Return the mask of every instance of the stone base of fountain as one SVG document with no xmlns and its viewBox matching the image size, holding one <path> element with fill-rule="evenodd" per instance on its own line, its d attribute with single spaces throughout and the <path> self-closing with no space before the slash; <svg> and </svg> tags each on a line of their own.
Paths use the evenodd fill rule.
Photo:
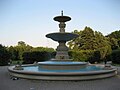
<svg viewBox="0 0 120 90">
<path fill-rule="evenodd" d="M 117 69 L 115 68 L 111 68 L 103 70 L 87 71 L 82 72 L 73 68 L 72 66 L 72 69 L 75 69 L 71 71 L 71 67 L 66 67 L 68 68 L 59 66 L 57 68 L 55 65 L 56 68 L 49 66 L 51 67 L 47 66 L 49 67 L 45 66 L 41 67 L 38 66 L 38 71 L 32 70 L 16 70 L 15 71 L 14 66 L 12 66 L 8 68 L 10 75 L 14 76 L 15 77 L 29 79 L 44 80 L 89 80 L 98 79 L 111 77 L 116 75 L 117 73 Z M 37 67 L 34 65 L 23 65 L 25 66 L 21 66 L 25 68 L 26 67 Z M 45 68 L 42 70 L 43 69 L 39 70 L 39 68 Z M 70 69 L 70 70 L 64 70 L 66 69 Z M 102 67 L 99 65 L 97 65 L 98 68 L 98 66 Z M 59 71 L 57 70 L 58 68 L 59 70 Z"/>
</svg>

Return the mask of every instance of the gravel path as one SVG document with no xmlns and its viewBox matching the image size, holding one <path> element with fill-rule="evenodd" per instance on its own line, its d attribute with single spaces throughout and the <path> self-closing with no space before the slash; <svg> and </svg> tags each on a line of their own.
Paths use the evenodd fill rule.
<svg viewBox="0 0 120 90">
<path fill-rule="evenodd" d="M 117 75 L 114 77 L 103 79 L 98 80 L 84 81 L 51 81 L 35 80 L 30 80 L 22 79 L 14 80 L 10 79 L 10 78 L 9 74 L 7 70 L 7 66 L 0 66 L 0 90 L 120 90 L 120 67 L 118 67 L 118 75 Z"/>
</svg>

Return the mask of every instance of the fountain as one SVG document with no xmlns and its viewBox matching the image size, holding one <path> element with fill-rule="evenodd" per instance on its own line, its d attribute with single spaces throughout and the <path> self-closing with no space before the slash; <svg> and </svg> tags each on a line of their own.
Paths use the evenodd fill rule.
<svg viewBox="0 0 120 90">
<path fill-rule="evenodd" d="M 78 35 L 71 33 L 65 32 L 65 26 L 66 26 L 65 22 L 69 21 L 72 19 L 68 16 L 63 16 L 63 10 L 61 13 L 61 16 L 58 16 L 54 17 L 54 20 L 60 23 L 59 26 L 59 32 L 54 33 L 50 33 L 46 35 L 47 38 L 51 38 L 53 40 L 58 42 L 59 44 L 56 50 L 56 54 L 55 59 L 47 60 L 49 61 L 39 62 L 35 64 L 28 65 L 14 66 L 10 66 L 8 69 L 10 73 L 10 75 L 21 78 L 32 79 L 49 80 L 86 80 L 97 79 L 109 77 L 113 76 L 117 74 L 117 69 L 113 67 L 105 68 L 105 66 L 103 65 L 93 65 L 89 64 L 86 62 L 75 62 L 71 59 L 69 59 L 68 51 L 68 47 L 66 46 L 66 42 L 78 37 Z"/>
</svg>

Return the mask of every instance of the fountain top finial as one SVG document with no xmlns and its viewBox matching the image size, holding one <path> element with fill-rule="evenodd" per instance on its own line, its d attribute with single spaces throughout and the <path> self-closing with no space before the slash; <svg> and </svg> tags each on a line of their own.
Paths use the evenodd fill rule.
<svg viewBox="0 0 120 90">
<path fill-rule="evenodd" d="M 61 12 L 61 16 L 63 16 L 63 9 Z"/>
</svg>

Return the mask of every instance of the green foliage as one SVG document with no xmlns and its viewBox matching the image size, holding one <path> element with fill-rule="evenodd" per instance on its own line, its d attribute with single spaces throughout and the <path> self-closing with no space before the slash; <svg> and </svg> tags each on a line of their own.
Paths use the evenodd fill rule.
<svg viewBox="0 0 120 90">
<path fill-rule="evenodd" d="M 70 51 L 69 53 L 70 57 L 72 57 L 74 61 L 83 61 L 93 63 L 97 62 L 101 62 L 100 56 L 101 58 L 100 53 L 99 51 L 89 50 L 81 50 L 79 51 Z"/>
<path fill-rule="evenodd" d="M 73 58 L 75 62 L 76 61 L 88 61 L 92 63 L 97 62 L 99 62 L 103 60 L 111 60 L 115 63 L 120 63 L 120 49 L 119 51 L 120 45 L 120 30 L 118 31 L 113 32 L 105 37 L 105 36 L 101 35 L 103 34 L 97 31 L 93 31 L 90 27 L 85 27 L 84 30 L 79 31 L 77 30 L 73 30 L 75 31 L 71 32 L 79 35 L 79 37 L 72 40 L 68 42 L 68 43 L 70 50 L 69 52 L 70 58 Z M 55 50 L 53 48 L 41 47 L 33 47 L 29 45 L 28 45 L 24 42 L 23 41 L 19 41 L 17 46 L 11 46 L 7 48 L 1 45 L 0 46 L 0 65 L 7 65 L 7 64 L 10 59 L 13 60 L 18 60 L 17 62 L 24 60 L 24 63 L 33 63 L 35 61 L 40 61 L 49 60 L 51 58 L 55 58 L 55 54 L 56 54 Z M 113 52 L 111 51 L 113 50 Z M 112 52 L 112 55 L 111 53 Z"/>
<path fill-rule="evenodd" d="M 120 49 L 116 50 L 114 50 L 111 55 L 112 61 L 112 62 L 116 64 L 120 64 Z"/>
<path fill-rule="evenodd" d="M 88 60 L 90 63 L 101 62 L 100 56 L 101 58 L 100 53 L 100 51 L 94 51 L 93 54 Z"/>
<path fill-rule="evenodd" d="M 108 37 L 119 39 L 120 37 L 120 30 L 116 31 L 115 31 L 108 35 L 106 36 L 110 36 Z"/>
<path fill-rule="evenodd" d="M 50 52 L 54 52 L 54 49 L 53 48 L 41 47 L 35 47 L 37 48 L 33 48 L 32 51 L 43 51 Z"/>
<path fill-rule="evenodd" d="M 6 47 L 5 47 L 0 44 L 0 66 L 4 65 L 8 65 L 8 63 L 10 60 L 11 54 L 7 51 Z"/>
<path fill-rule="evenodd" d="M 107 37 L 111 38 L 109 39 L 113 38 L 117 40 L 117 43 L 120 48 L 120 30 L 117 31 L 115 31 L 110 34 L 107 35 Z M 115 44 L 116 46 L 116 43 Z M 116 49 L 117 49 L 117 48 L 116 47 Z"/>
<path fill-rule="evenodd" d="M 106 56 L 108 56 L 111 52 L 111 46 L 109 45 L 110 43 L 106 37 L 102 35 L 102 33 L 95 31 L 94 31 L 90 28 L 88 27 L 84 27 L 86 28 L 82 31 L 78 31 L 76 30 L 72 33 L 78 34 L 79 36 L 79 37 L 73 40 L 72 40 L 69 42 L 68 43 L 70 49 L 73 50 L 81 52 L 77 55 L 75 56 L 81 56 L 80 58 L 84 57 L 83 60 L 87 60 L 85 59 L 89 60 L 90 58 L 90 61 L 93 61 L 91 62 L 95 61 L 94 56 L 96 56 L 96 54 L 99 54 L 100 57 L 98 58 L 101 58 L 97 60 L 100 60 L 101 59 L 102 60 L 106 58 Z M 84 53 L 83 55 L 82 53 L 81 55 L 82 51 L 86 52 L 86 59 L 85 57 Z M 91 58 L 91 54 L 88 53 L 91 51 L 92 51 L 93 58 L 92 56 Z M 73 57 L 76 59 L 78 59 L 78 57 Z"/>
<path fill-rule="evenodd" d="M 32 50 L 33 48 L 33 47 L 28 45 L 24 42 L 23 41 L 19 41 L 17 46 L 14 47 L 16 51 L 16 54 L 18 54 L 17 57 L 16 61 L 18 58 L 18 60 L 22 60 L 24 58 L 22 56 L 24 52 L 28 52 Z"/>
<path fill-rule="evenodd" d="M 112 51 L 113 50 L 115 50 L 119 48 L 118 41 L 117 39 L 110 37 L 107 38 L 110 43 Z"/>
<path fill-rule="evenodd" d="M 11 60 L 18 60 L 19 59 L 19 55 L 18 52 L 15 47 L 11 46 L 8 48 L 9 53 L 10 51 L 11 56 Z"/>
<path fill-rule="evenodd" d="M 74 61 L 88 61 L 90 57 L 91 58 L 92 57 L 94 52 L 91 50 L 84 50 L 76 51 L 74 50 L 70 52 L 72 54 L 70 56 L 72 57 Z"/>
<path fill-rule="evenodd" d="M 45 51 L 40 51 L 42 52 L 38 51 L 34 51 L 32 52 L 25 52 L 23 55 L 23 63 L 27 64 L 31 64 L 35 62 L 39 62 L 49 60 L 51 57 L 50 53 Z"/>
<path fill-rule="evenodd" d="M 18 46 L 26 46 L 26 43 L 23 41 L 19 41 L 18 44 Z"/>
<path fill-rule="evenodd" d="M 53 48 L 41 47 L 33 47 L 29 45 L 28 45 L 24 42 L 23 41 L 19 41 L 17 46 L 12 46 L 8 47 L 8 50 L 11 54 L 11 59 L 12 61 L 16 61 L 17 59 L 17 62 L 20 62 L 24 59 L 25 62 L 23 63 L 27 63 L 27 60 L 29 64 L 30 63 L 32 62 L 32 64 L 34 60 L 35 61 L 41 61 L 46 59 L 43 59 L 46 58 L 48 60 L 47 57 L 45 57 L 44 56 L 46 55 L 47 56 L 48 56 L 48 59 L 50 57 L 54 57 L 54 54 L 53 53 L 55 52 Z M 37 55 L 41 55 L 40 56 L 36 56 L 35 55 L 35 54 Z M 44 57 L 42 59 L 39 59 L 42 57 L 42 56 Z M 34 56 L 35 56 L 36 57 L 32 57 Z M 37 59 L 37 57 L 38 57 L 38 60 Z M 27 59 L 30 58 L 29 60 Z M 33 56 L 30 56 L 31 55 Z"/>
<path fill-rule="evenodd" d="M 49 52 L 51 56 L 51 58 L 55 58 L 56 54 L 56 51 L 52 51 L 54 52 Z"/>
</svg>

